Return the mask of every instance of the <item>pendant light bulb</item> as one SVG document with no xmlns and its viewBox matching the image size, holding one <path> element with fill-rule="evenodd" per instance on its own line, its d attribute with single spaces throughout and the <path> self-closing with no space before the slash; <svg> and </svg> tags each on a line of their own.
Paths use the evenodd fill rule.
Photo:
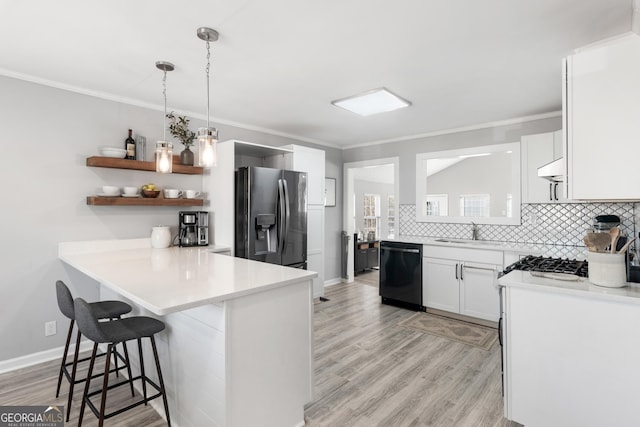
<svg viewBox="0 0 640 427">
<path fill-rule="evenodd" d="M 155 66 L 163 72 L 163 93 L 164 103 L 163 126 L 163 140 L 156 142 L 155 158 L 156 166 L 156 172 L 161 173 L 172 173 L 173 155 L 173 144 L 166 141 L 166 125 L 167 107 L 166 84 L 167 71 L 173 71 L 175 67 L 172 63 L 164 61 L 157 61 Z"/>
<path fill-rule="evenodd" d="M 207 124 L 206 128 L 199 128 L 198 133 L 198 143 L 199 149 L 198 158 L 198 162 L 201 167 L 211 167 L 217 165 L 217 148 L 218 134 L 217 130 L 209 126 L 209 115 L 210 93 L 209 85 L 210 77 L 210 42 L 218 40 L 219 35 L 217 31 L 207 27 L 201 27 L 197 29 L 197 37 L 206 42 L 206 46 L 207 54 L 206 58 L 207 62 L 205 67 L 206 75 L 207 107 Z"/>
</svg>

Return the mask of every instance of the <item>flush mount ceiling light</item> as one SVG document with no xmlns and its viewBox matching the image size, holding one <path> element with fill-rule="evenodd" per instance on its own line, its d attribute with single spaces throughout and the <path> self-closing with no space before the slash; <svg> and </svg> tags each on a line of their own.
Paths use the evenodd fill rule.
<svg viewBox="0 0 640 427">
<path fill-rule="evenodd" d="M 166 125 L 167 107 L 166 82 L 167 72 L 174 70 L 174 66 L 172 63 L 164 61 L 157 61 L 155 66 L 163 72 L 163 77 L 162 81 L 163 85 L 164 110 L 163 121 L 163 140 L 156 142 L 155 158 L 156 164 L 156 172 L 163 173 L 172 173 L 173 153 L 173 147 L 172 143 L 166 141 Z"/>
<path fill-rule="evenodd" d="M 199 147 L 198 162 L 200 166 L 205 167 L 215 166 L 217 162 L 217 146 L 218 134 L 217 130 L 209 126 L 209 105 L 210 91 L 209 87 L 210 63 L 210 42 L 218 40 L 219 35 L 217 31 L 207 27 L 201 27 L 197 29 L 197 37 L 206 42 L 206 47 L 207 53 L 206 57 L 207 61 L 205 69 L 206 75 L 207 105 L 207 123 L 205 128 L 198 128 L 198 143 Z"/>
<path fill-rule="evenodd" d="M 377 88 L 361 94 L 337 100 L 330 102 L 334 105 L 345 109 L 360 115 L 365 116 L 391 111 L 410 106 L 410 102 L 392 93 L 385 88 Z"/>
</svg>

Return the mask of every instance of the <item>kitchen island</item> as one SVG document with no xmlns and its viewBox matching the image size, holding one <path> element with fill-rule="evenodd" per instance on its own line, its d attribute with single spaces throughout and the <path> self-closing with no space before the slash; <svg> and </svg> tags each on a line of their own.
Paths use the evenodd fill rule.
<svg viewBox="0 0 640 427">
<path fill-rule="evenodd" d="M 158 349 L 168 396 L 172 424 L 179 427 L 220 426 L 300 426 L 304 424 L 304 405 L 312 400 L 313 384 L 313 315 L 312 280 L 317 273 L 237 258 L 211 252 L 207 247 L 150 249 L 149 239 L 124 240 L 59 243 L 59 259 L 100 283 L 100 299 L 119 299 L 133 304 L 133 315 L 148 315 L 164 321 L 168 327 L 158 337 Z M 145 360 L 145 366 L 153 366 L 152 360 Z M 138 369 L 136 360 L 132 360 L 133 370 Z"/>
<path fill-rule="evenodd" d="M 634 283 L 622 288 L 607 288 L 594 285 L 584 278 L 568 281 L 532 276 L 530 272 L 514 270 L 499 279 L 498 283 L 502 288 L 502 339 L 503 345 L 505 417 L 528 426 L 567 426 L 640 425 L 640 413 L 637 408 L 637 389 L 640 382 L 640 335 L 637 328 L 640 323 L 640 287 Z"/>
</svg>

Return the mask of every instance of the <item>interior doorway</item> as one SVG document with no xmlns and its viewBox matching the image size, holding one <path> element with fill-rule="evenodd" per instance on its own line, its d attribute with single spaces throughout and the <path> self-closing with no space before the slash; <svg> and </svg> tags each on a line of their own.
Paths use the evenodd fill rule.
<svg viewBox="0 0 640 427">
<path fill-rule="evenodd" d="M 364 238 L 369 232 L 374 232 L 377 239 L 386 239 L 396 237 L 399 232 L 399 212 L 398 208 L 399 182 L 399 157 L 393 157 L 346 163 L 344 165 L 344 180 L 343 199 L 344 213 L 343 222 L 347 236 L 352 236 L 347 245 L 346 282 L 354 281 L 354 254 L 353 235 L 358 232 L 363 233 Z M 372 209 L 368 209 L 365 213 L 365 205 Z"/>
</svg>

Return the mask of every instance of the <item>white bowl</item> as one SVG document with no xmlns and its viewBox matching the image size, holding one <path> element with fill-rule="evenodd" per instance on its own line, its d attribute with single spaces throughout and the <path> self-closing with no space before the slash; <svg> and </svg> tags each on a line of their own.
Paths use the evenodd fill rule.
<svg viewBox="0 0 640 427">
<path fill-rule="evenodd" d="M 111 196 L 119 196 L 120 194 L 120 188 L 115 186 L 110 186 L 104 185 L 106 186 L 102 186 L 102 191 L 104 195 Z"/>
<path fill-rule="evenodd" d="M 105 157 L 120 158 L 124 158 L 126 155 L 126 150 L 124 149 L 113 147 L 108 147 L 104 146 L 106 147 L 99 147 L 99 151 L 100 155 Z"/>
</svg>

